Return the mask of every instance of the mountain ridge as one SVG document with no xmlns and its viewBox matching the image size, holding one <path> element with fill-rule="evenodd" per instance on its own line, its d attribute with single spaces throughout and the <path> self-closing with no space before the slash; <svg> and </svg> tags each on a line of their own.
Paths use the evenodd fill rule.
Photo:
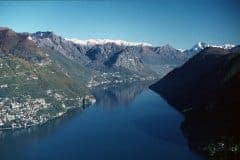
<svg viewBox="0 0 240 160">
<path fill-rule="evenodd" d="M 158 45 L 154 45 L 148 42 L 139 42 L 129 41 L 121 39 L 113 39 L 95 38 L 88 39 L 70 38 L 66 38 L 58 35 L 60 37 L 61 37 L 66 40 L 74 43 L 87 46 L 88 45 L 92 46 L 97 45 L 103 45 L 109 43 L 113 43 L 117 45 L 134 46 L 141 46 L 152 47 L 156 47 L 171 46 L 171 45 L 167 43 L 168 44 Z M 203 49 L 207 47 L 213 47 L 226 49 L 230 49 L 236 46 L 235 44 L 226 43 L 219 45 L 220 44 L 208 43 L 201 41 L 196 42 L 191 48 L 183 49 L 176 49 L 182 52 L 186 51 L 187 50 L 196 50 Z M 31 35 L 41 35 L 43 39 L 43 37 L 47 38 L 47 35 L 57 35 L 56 33 L 52 31 L 36 31 L 38 32 L 31 33 L 25 32 L 21 32 Z M 2 28 L 4 28 L 3 26 Z M 9 29 L 8 27 L 7 29 Z"/>
<path fill-rule="evenodd" d="M 93 39 L 92 42 L 85 40 L 80 40 L 79 39 L 80 43 L 73 41 L 67 39 L 57 35 L 54 32 L 45 32 L 39 32 L 28 34 L 34 42 L 38 44 L 40 47 L 49 48 L 53 50 L 58 52 L 68 58 L 81 64 L 92 71 L 95 75 L 89 86 L 101 85 L 103 83 L 128 82 L 146 80 L 152 80 L 160 78 L 167 74 L 171 70 L 183 64 L 190 58 L 199 52 L 205 48 L 203 46 L 197 50 L 190 49 L 183 51 L 175 48 L 168 44 L 159 47 L 150 45 L 143 45 L 143 43 L 133 42 L 129 42 L 121 40 L 116 41 L 114 40 L 104 39 L 106 40 Z M 112 75 L 120 73 L 120 77 L 124 77 L 126 78 L 121 78 Z M 102 72 L 107 73 L 106 76 L 102 76 Z M 205 45 L 206 48 L 210 45 Z"/>
<path fill-rule="evenodd" d="M 217 159 L 227 154 L 234 159 L 236 157 L 240 154 L 240 151 L 237 147 L 236 150 L 232 149 L 236 146 L 238 147 L 240 143 L 239 139 L 240 131 L 238 127 L 239 117 L 240 112 L 239 107 L 240 103 L 239 99 L 240 77 L 240 45 L 230 49 L 226 49 L 213 47 L 207 47 L 198 54 L 189 59 L 183 66 L 175 69 L 169 73 L 163 78 L 156 83 L 149 87 L 167 100 L 167 102 L 173 106 L 183 114 L 185 118 L 184 122 L 182 124 L 182 129 L 184 133 L 188 138 L 190 147 L 197 151 L 214 157 Z"/>
</svg>

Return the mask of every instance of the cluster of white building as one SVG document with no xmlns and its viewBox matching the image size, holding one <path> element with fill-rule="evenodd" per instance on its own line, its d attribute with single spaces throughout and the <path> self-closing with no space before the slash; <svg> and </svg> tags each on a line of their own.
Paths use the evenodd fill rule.
<svg viewBox="0 0 240 160">
<path fill-rule="evenodd" d="M 87 95 L 84 97 L 68 98 L 58 93 L 54 93 L 51 89 L 46 91 L 49 95 L 52 95 L 56 100 L 62 104 L 57 111 L 53 113 L 49 113 L 49 109 L 51 110 L 52 107 L 57 107 L 49 103 L 47 103 L 44 98 L 38 98 L 34 99 L 29 95 L 23 98 L 22 102 L 16 101 L 15 99 L 7 98 L 0 98 L 0 130 L 3 129 L 7 129 L 22 128 L 39 124 L 42 124 L 46 122 L 51 119 L 61 116 L 68 111 L 68 109 L 75 107 L 80 107 L 84 105 L 88 105 L 92 104 L 96 101 L 94 97 L 90 95 Z M 68 100 L 75 102 L 76 106 L 65 106 L 64 101 L 65 101 Z"/>
<path fill-rule="evenodd" d="M 41 98 L 33 99 L 26 99 L 26 101 L 21 103 L 8 98 L 1 98 L 0 101 L 0 127 L 3 128 L 19 128 L 33 125 L 46 122 L 49 118 L 49 114 L 38 116 L 38 111 L 39 111 L 48 107 L 52 104 L 45 103 L 45 99 Z"/>
</svg>

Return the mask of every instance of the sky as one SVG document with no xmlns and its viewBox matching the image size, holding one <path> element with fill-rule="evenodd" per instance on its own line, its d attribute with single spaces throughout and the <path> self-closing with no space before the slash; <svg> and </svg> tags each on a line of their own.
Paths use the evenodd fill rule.
<svg viewBox="0 0 240 160">
<path fill-rule="evenodd" d="M 147 42 L 156 46 L 160 46 L 165 44 L 169 44 L 176 48 L 189 48 L 200 41 L 213 44 L 222 44 L 227 43 L 236 44 L 240 44 L 240 0 L 78 0 L 66 1 L 62 0 L 58 1 L 33 1 L 0 1 L 0 26 L 4 27 L 8 27 L 18 32 L 52 31 L 66 38 L 91 39 L 119 39 L 136 42 Z"/>
</svg>

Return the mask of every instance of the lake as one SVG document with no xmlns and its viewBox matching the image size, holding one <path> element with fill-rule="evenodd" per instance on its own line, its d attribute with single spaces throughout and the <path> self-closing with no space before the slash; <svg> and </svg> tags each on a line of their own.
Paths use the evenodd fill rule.
<svg viewBox="0 0 240 160">
<path fill-rule="evenodd" d="M 166 160 L 199 160 L 204 159 L 191 151 L 188 146 L 187 142 L 180 129 L 180 125 L 183 120 L 183 116 L 166 102 L 160 96 L 148 89 L 146 84 L 140 84 L 139 83 L 115 87 L 95 88 L 94 93 L 97 100 L 96 104 L 85 109 L 81 112 L 76 110 L 69 113 L 44 125 L 13 131 L 0 131 L 0 160 L 12 159 L 23 160 L 43 160 L 52 159 L 75 160 L 89 160 L 93 159 L 104 160 L 157 160 L 161 159 Z"/>
</svg>

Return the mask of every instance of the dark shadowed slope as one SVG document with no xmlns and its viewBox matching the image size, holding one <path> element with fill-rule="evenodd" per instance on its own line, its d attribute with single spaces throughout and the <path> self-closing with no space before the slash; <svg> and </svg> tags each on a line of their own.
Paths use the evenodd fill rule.
<svg viewBox="0 0 240 160">
<path fill-rule="evenodd" d="M 162 95 L 169 103 L 173 105 L 179 110 L 185 114 L 185 119 L 183 126 L 184 131 L 188 137 L 191 146 L 195 149 L 202 151 L 207 152 L 211 155 L 219 156 L 220 155 L 230 153 L 229 157 L 239 155 L 240 143 L 239 139 L 240 131 L 239 127 L 240 117 L 240 101 L 239 97 L 240 81 L 240 47 L 238 46 L 231 49 L 223 49 L 210 47 L 205 49 L 185 63 L 182 67 L 175 69 L 162 79 L 150 87 L 152 89 Z"/>
</svg>

